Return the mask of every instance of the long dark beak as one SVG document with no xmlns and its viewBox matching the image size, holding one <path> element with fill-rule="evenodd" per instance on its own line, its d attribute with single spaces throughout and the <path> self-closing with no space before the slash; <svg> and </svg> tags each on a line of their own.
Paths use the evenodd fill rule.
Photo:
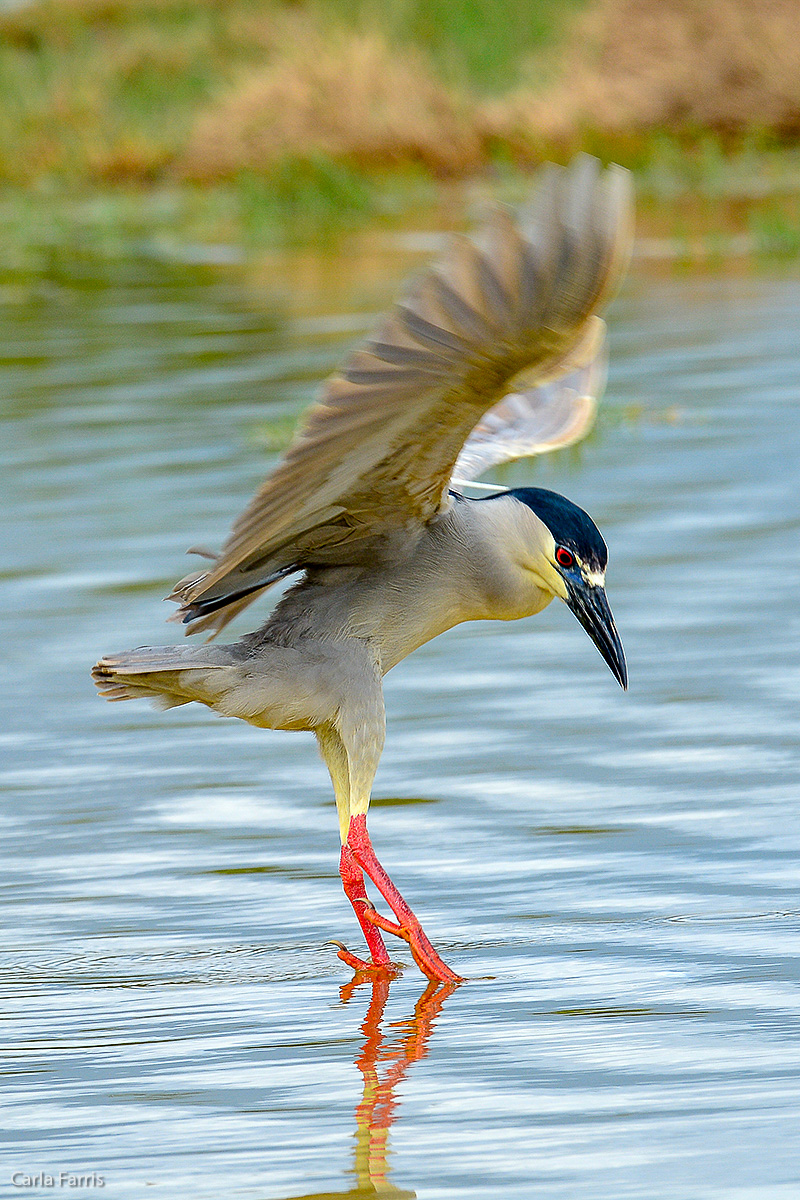
<svg viewBox="0 0 800 1200">
<path fill-rule="evenodd" d="M 582 578 L 578 581 L 565 577 L 568 591 L 567 604 L 591 638 L 622 688 L 627 691 L 628 677 L 624 651 L 604 589 L 586 583 Z"/>
</svg>

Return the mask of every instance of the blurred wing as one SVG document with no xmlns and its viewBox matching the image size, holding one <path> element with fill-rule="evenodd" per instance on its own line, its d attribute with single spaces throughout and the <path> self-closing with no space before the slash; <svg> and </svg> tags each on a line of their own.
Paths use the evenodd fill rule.
<svg viewBox="0 0 800 1200">
<path fill-rule="evenodd" d="M 577 349 L 586 342 L 591 315 L 615 287 L 627 262 L 632 231 L 628 172 L 613 167 L 603 171 L 595 160 L 583 155 L 567 170 L 547 168 L 532 204 L 515 219 L 505 210 L 496 211 L 477 241 L 456 238 L 442 261 L 421 277 L 373 335 L 325 385 L 320 402 L 310 410 L 304 428 L 239 519 L 212 568 L 181 581 L 170 596 L 182 606 L 174 618 L 217 630 L 267 585 L 290 572 L 308 566 L 381 562 L 405 552 L 427 523 L 449 505 L 449 483 L 462 446 L 485 412 L 509 393 L 509 383 L 524 370 L 530 386 L 565 373 Z"/>
<path fill-rule="evenodd" d="M 487 412 L 471 433 L 456 462 L 452 483 L 456 486 L 477 478 L 491 467 L 501 463 L 544 453 L 573 444 L 585 435 L 594 420 L 598 403 L 605 386 L 607 370 L 607 353 L 604 322 L 597 316 L 589 321 L 587 339 L 563 366 L 564 374 L 526 389 L 525 372 L 511 383 L 515 390 Z"/>
</svg>

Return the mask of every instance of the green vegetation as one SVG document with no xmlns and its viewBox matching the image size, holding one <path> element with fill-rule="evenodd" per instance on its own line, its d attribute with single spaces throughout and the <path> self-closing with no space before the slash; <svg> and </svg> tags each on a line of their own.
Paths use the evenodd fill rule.
<svg viewBox="0 0 800 1200">
<path fill-rule="evenodd" d="M 117 241 L 137 238 L 161 246 L 207 241 L 257 250 L 279 239 L 329 237 L 418 202 L 439 200 L 451 220 L 470 204 L 474 180 L 489 177 L 494 193 L 522 194 L 530 168 L 546 156 L 564 160 L 581 147 L 629 165 L 637 172 L 645 232 L 674 242 L 680 256 L 712 258 L 746 242 L 759 254 L 793 256 L 800 253 L 800 221 L 795 200 L 800 189 L 800 43 L 794 34 L 796 0 L 719 0 L 713 5 L 687 5 L 679 0 L 420 0 L 84 0 L 35 0 L 0 15 L 0 239 L 5 257 L 44 252 L 57 243 L 113 250 Z"/>
<path fill-rule="evenodd" d="M 175 161 L 189 134 L 199 108 L 232 82 L 240 71 L 261 62 L 269 44 L 268 17 L 263 4 L 241 0 L 229 5 L 201 0 L 40 0 L 0 16 L 0 172 L 4 181 L 17 184 L 44 180 L 65 187 L 101 181 L 153 182 Z"/>
<path fill-rule="evenodd" d="M 558 45 L 568 17 L 581 9 L 587 0 L 478 0 L 401 0 L 397 3 L 382 3 L 378 0 L 321 0 L 321 5 L 332 19 L 345 22 L 353 29 L 382 29 L 392 44 L 402 48 L 421 47 L 429 57 L 438 75 L 450 86 L 489 94 L 501 94 L 519 85 L 529 60 Z"/>
<path fill-rule="evenodd" d="M 306 159 L 282 158 L 268 177 L 245 169 L 237 176 L 235 186 L 236 206 L 242 238 L 248 245 L 256 247 L 272 240 L 276 228 L 290 230 L 294 238 L 302 240 L 329 232 L 338 232 L 377 210 L 378 202 L 374 182 L 344 164 L 319 156 Z"/>
<path fill-rule="evenodd" d="M 558 0 L 417 0 L 386 6 L 364 0 L 314 0 L 307 4 L 283 4 L 276 0 L 40 0 L 0 14 L 0 182 L 22 184 L 45 178 L 63 187 L 92 181 L 149 183 L 179 169 L 197 119 L 216 100 L 233 94 L 259 74 L 288 66 L 301 86 L 303 71 L 334 51 L 332 70 L 339 70 L 341 97 L 351 94 L 359 105 L 369 105 L 370 96 L 359 93 L 360 78 L 342 70 L 341 47 L 359 37 L 385 49 L 383 69 L 395 72 L 398 108 L 408 104 L 402 83 L 423 83 L 444 98 L 446 85 L 484 91 L 515 85 L 528 54 L 555 41 L 565 6 Z M 421 79 L 398 77 L 397 68 L 411 62 Z M 298 145 L 294 157 L 303 157 L 306 146 Z"/>
</svg>

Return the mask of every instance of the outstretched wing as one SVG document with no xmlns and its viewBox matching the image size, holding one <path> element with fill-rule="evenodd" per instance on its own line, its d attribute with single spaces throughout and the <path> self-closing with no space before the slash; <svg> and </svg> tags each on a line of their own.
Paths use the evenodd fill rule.
<svg viewBox="0 0 800 1200">
<path fill-rule="evenodd" d="M 294 570 L 307 566 L 372 562 L 404 553 L 430 520 L 449 506 L 448 488 L 460 450 L 484 413 L 515 388 L 515 377 L 524 371 L 525 387 L 562 374 L 591 334 L 592 315 L 618 282 L 627 261 L 632 231 L 628 173 L 615 166 L 603 171 L 595 160 L 583 155 L 567 170 L 547 167 L 531 206 L 517 217 L 498 209 L 475 242 L 457 237 L 440 263 L 423 275 L 343 369 L 329 379 L 297 438 L 236 523 L 218 558 L 207 572 L 181 580 L 170 597 L 182 605 L 175 619 L 218 630 L 267 585 Z"/>
</svg>

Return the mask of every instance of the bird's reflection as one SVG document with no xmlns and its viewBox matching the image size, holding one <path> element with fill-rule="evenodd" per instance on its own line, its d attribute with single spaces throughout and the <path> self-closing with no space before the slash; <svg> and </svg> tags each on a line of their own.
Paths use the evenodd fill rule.
<svg viewBox="0 0 800 1200">
<path fill-rule="evenodd" d="M 385 978 L 372 980 L 372 996 L 361 1029 L 365 1036 L 365 1042 L 356 1063 L 363 1077 L 363 1097 L 356 1109 L 356 1141 L 354 1169 L 356 1189 L 348 1195 L 411 1197 L 416 1193 L 398 1190 L 388 1179 L 388 1133 L 396 1115 L 398 1101 L 394 1091 L 412 1064 L 425 1057 L 434 1023 L 445 1001 L 457 985 L 430 983 L 416 1003 L 413 1016 L 406 1020 L 391 1023 L 388 1033 L 383 1026 L 384 1011 L 389 995 L 390 981 Z M 358 976 L 340 989 L 342 1003 L 348 1003 L 358 985 Z"/>
<path fill-rule="evenodd" d="M 396 1088 L 412 1065 L 425 1057 L 435 1022 L 446 1000 L 459 985 L 454 983 L 438 984 L 432 981 L 419 998 L 410 1017 L 384 1026 L 384 1015 L 392 981 L 387 978 L 366 979 L 357 973 L 352 980 L 340 988 L 340 999 L 346 1005 L 360 988 L 371 985 L 371 999 L 360 1028 L 365 1040 L 355 1063 L 362 1075 L 364 1093 L 355 1111 L 356 1123 L 354 1163 L 350 1173 L 354 1176 L 354 1185 L 346 1190 L 306 1195 L 295 1200 L 372 1200 L 376 1197 L 392 1200 L 413 1200 L 417 1193 L 396 1187 L 389 1181 L 388 1142 L 389 1130 L 397 1114 Z"/>
</svg>

